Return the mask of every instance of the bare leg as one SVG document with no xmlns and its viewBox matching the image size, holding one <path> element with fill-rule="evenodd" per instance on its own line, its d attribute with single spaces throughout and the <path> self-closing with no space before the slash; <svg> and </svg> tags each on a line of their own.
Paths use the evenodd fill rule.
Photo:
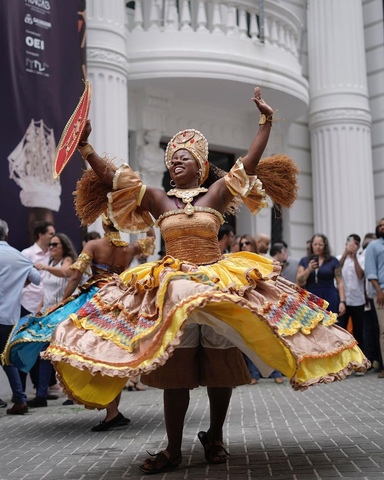
<svg viewBox="0 0 384 480">
<path fill-rule="evenodd" d="M 210 441 L 215 441 L 223 439 L 223 428 L 232 394 L 232 387 L 223 387 L 219 388 L 215 387 L 207 387 L 207 390 L 210 402 L 210 427 L 208 433 Z"/>
<path fill-rule="evenodd" d="M 210 404 L 210 427 L 207 433 L 203 431 L 199 432 L 198 437 L 204 448 L 205 456 L 207 462 L 213 464 L 218 464 L 225 463 L 229 456 L 228 452 L 225 449 L 223 442 L 223 427 L 232 394 L 232 387 L 223 387 L 219 388 L 215 387 L 207 387 Z"/>
<path fill-rule="evenodd" d="M 95 431 L 105 431 L 115 427 L 128 425 L 131 421 L 129 419 L 124 417 L 119 411 L 118 407 L 120 402 L 121 393 L 116 396 L 116 397 L 106 408 L 106 416 L 104 420 L 90 430 Z"/>
<path fill-rule="evenodd" d="M 120 402 L 121 394 L 121 393 L 117 395 L 117 396 L 106 408 L 106 416 L 103 422 L 107 422 L 111 420 L 116 417 L 119 413 L 118 407 Z"/>
<path fill-rule="evenodd" d="M 168 440 L 168 445 L 166 449 L 171 455 L 172 458 L 180 455 L 181 450 L 184 421 L 189 404 L 190 398 L 190 393 L 189 389 L 183 388 L 181 389 L 168 389 L 164 390 L 164 411 L 165 423 Z"/>
<path fill-rule="evenodd" d="M 168 439 L 168 444 L 165 450 L 154 455 L 153 458 L 149 458 L 139 467 L 142 472 L 151 474 L 158 473 L 177 467 L 182 462 L 181 451 L 182 437 L 185 417 L 189 404 L 190 396 L 189 389 L 181 388 L 183 389 L 165 389 L 163 394 L 164 408 L 164 415 L 166 431 Z"/>
</svg>

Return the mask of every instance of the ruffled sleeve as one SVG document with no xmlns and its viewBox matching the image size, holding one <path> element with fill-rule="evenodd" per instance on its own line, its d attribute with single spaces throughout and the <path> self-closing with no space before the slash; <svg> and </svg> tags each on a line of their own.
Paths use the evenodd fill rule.
<svg viewBox="0 0 384 480">
<path fill-rule="evenodd" d="M 269 206 L 265 198 L 266 196 L 263 186 L 259 178 L 255 175 L 248 175 L 245 170 L 242 162 L 242 158 L 239 158 L 229 172 L 224 178 L 227 187 L 234 196 L 238 195 L 251 212 L 251 213 L 255 215 L 263 208 Z"/>
<path fill-rule="evenodd" d="M 108 215 L 117 229 L 128 233 L 134 233 L 147 232 L 154 222 L 148 211 L 144 209 L 140 206 L 146 188 L 142 181 L 134 171 L 129 166 L 124 165 L 116 171 L 113 181 L 113 191 L 107 194 L 108 200 Z"/>
</svg>

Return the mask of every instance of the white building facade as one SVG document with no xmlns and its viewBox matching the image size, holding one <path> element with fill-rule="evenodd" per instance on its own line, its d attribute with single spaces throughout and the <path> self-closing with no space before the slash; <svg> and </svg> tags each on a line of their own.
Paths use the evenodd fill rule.
<svg viewBox="0 0 384 480">
<path fill-rule="evenodd" d="M 88 73 L 93 89 L 91 112 L 93 131 L 91 139 L 97 151 L 109 153 L 126 161 L 136 170 L 157 176 L 161 185 L 165 166 L 158 161 L 150 173 L 140 163 L 140 152 L 151 131 L 165 143 L 175 133 L 186 128 L 195 128 L 203 132 L 209 142 L 210 150 L 231 158 L 244 154 L 257 130 L 259 114 L 251 99 L 254 86 L 261 86 L 263 96 L 277 112 L 265 155 L 282 152 L 291 156 L 300 168 L 298 200 L 290 210 L 283 210 L 279 222 L 283 239 L 288 243 L 292 256 L 304 256 L 306 242 L 314 232 L 322 232 L 328 237 L 334 254 L 341 253 L 348 234 L 356 233 L 361 236 L 374 231 L 377 221 L 384 216 L 384 47 L 383 4 L 380 0 L 219 0 L 87 0 L 87 53 Z M 273 209 L 268 207 L 254 217 L 243 208 L 236 221 L 237 233 L 267 233 L 273 236 Z"/>
</svg>

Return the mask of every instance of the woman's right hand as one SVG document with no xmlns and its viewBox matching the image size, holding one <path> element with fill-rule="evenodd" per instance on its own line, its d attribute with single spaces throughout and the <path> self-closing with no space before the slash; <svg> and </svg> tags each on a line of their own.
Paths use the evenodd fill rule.
<svg viewBox="0 0 384 480">
<path fill-rule="evenodd" d="M 318 268 L 318 263 L 315 259 L 311 259 L 308 264 L 308 266 L 310 269 L 312 271 Z"/>
<path fill-rule="evenodd" d="M 88 143 L 88 138 L 92 130 L 91 123 L 89 119 L 88 119 L 85 125 L 80 138 L 79 143 L 83 143 L 84 144 Z"/>
<path fill-rule="evenodd" d="M 262 99 L 261 95 L 261 91 L 259 87 L 254 88 L 254 96 L 252 99 L 258 108 L 260 112 L 260 113 L 264 114 L 268 117 L 273 115 L 273 109 Z"/>
</svg>

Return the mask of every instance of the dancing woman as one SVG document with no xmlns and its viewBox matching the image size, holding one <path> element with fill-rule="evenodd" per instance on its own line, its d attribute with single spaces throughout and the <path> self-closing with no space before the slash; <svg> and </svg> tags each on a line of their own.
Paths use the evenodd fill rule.
<svg viewBox="0 0 384 480">
<path fill-rule="evenodd" d="M 40 352 L 47 346 L 51 339 L 52 333 L 59 323 L 86 303 L 104 285 L 111 281 L 115 274 L 119 274 L 128 268 L 135 255 L 143 254 L 150 255 L 154 250 L 154 234 L 151 228 L 150 235 L 131 244 L 122 240 L 118 232 L 106 215 L 102 215 L 102 225 L 105 233 L 103 238 L 90 241 L 85 244 L 83 250 L 74 263 L 67 267 L 66 281 L 60 297 L 63 301 L 52 303 L 44 314 L 25 317 L 20 326 L 13 331 L 3 353 L 4 364 L 12 364 L 22 371 L 27 372 L 32 368 Z M 53 275 L 59 276 L 60 272 L 56 273 L 54 268 L 37 265 L 38 267 L 46 269 Z M 84 284 L 80 285 L 84 273 L 89 277 Z M 78 287 L 78 292 L 73 294 Z"/>
<path fill-rule="evenodd" d="M 260 89 L 255 88 L 253 100 L 260 112 L 259 129 L 246 155 L 238 160 L 230 172 L 221 177 L 208 161 L 208 143 L 201 133 L 192 129 L 179 132 L 169 141 L 164 158 L 174 187 L 168 192 L 144 184 L 127 165 L 118 169 L 97 154 L 87 140 L 91 130 L 89 123 L 82 134 L 79 150 L 93 169 L 86 171 L 77 189 L 77 211 L 84 224 L 92 222 L 106 206 L 114 226 L 127 231 L 144 231 L 152 225 L 154 217 L 165 242 L 166 254 L 162 260 L 138 266 L 123 273 L 105 286 L 81 309 L 57 327 L 45 356 L 53 362 L 66 393 L 89 407 L 101 408 L 110 402 L 130 375 L 142 374 L 145 384 L 164 389 L 164 413 L 168 443 L 167 448 L 145 461 L 139 468 L 145 473 L 157 473 L 177 466 L 182 462 L 181 449 L 184 418 L 188 407 L 190 390 L 201 385 L 207 386 L 211 413 L 209 430 L 198 433 L 208 463 L 224 463 L 229 456 L 224 447 L 222 430 L 231 396 L 233 386 L 249 383 L 250 379 L 239 348 L 256 364 L 265 377 L 276 368 L 288 377 L 294 389 L 306 389 L 309 385 L 342 379 L 354 370 L 366 370 L 367 361 L 349 333 L 333 325 L 338 316 L 326 310 L 327 303 L 280 277 L 280 267 L 270 259 L 248 252 L 221 255 L 217 235 L 224 214 L 235 209 L 238 202 L 243 201 L 254 214 L 266 205 L 266 193 L 278 204 L 289 207 L 295 199 L 297 166 L 288 158 L 281 155 L 260 160 L 272 129 L 273 109 L 261 98 Z"/>
</svg>

